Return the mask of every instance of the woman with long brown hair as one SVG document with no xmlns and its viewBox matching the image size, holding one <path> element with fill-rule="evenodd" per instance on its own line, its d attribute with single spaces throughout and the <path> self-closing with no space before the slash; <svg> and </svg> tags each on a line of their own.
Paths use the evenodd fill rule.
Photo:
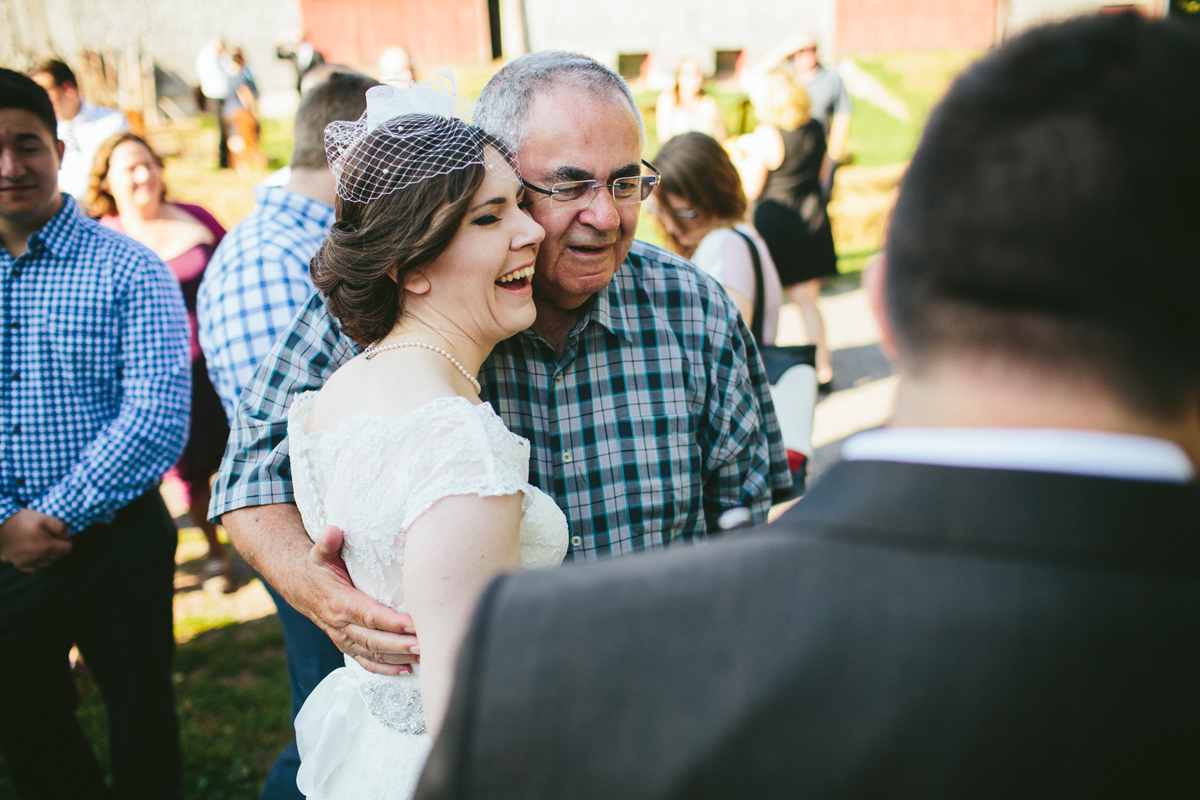
<svg viewBox="0 0 1200 800">
<path fill-rule="evenodd" d="M 661 174 L 659 186 L 649 207 L 665 233 L 670 249 L 690 260 L 723 285 L 751 330 L 760 332 L 758 344 L 774 344 L 782 295 L 780 280 L 767 245 L 755 230 L 744 222 L 747 203 L 738 172 L 720 143 L 704 133 L 690 132 L 675 137 L 664 144 L 654 160 Z M 760 283 L 762 287 L 762 320 L 754 315 Z"/>
</svg>

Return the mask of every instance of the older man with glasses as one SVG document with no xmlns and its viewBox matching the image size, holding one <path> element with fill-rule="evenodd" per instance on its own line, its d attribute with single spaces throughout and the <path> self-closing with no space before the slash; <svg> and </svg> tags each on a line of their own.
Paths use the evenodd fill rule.
<svg viewBox="0 0 1200 800">
<path fill-rule="evenodd" d="M 718 284 L 675 255 L 633 239 L 641 203 L 658 182 L 653 168 L 641 159 L 645 128 L 629 88 L 619 76 L 591 59 L 570 53 L 544 52 L 522 57 L 503 68 L 486 86 L 475 111 L 475 123 L 515 147 L 532 202 L 529 212 L 547 232 L 538 254 L 533 286 L 538 318 L 532 328 L 498 345 L 479 375 L 487 399 L 513 431 L 531 441 L 530 481 L 554 497 L 567 516 L 572 536 L 568 560 L 587 561 L 697 540 L 718 529 L 719 515 L 732 507 L 747 507 L 757 521 L 765 521 L 773 491 L 788 488 L 790 477 L 761 362 L 751 334 Z M 406 672 L 414 659 L 411 620 L 372 601 L 349 585 L 339 559 L 340 532 L 329 528 L 312 544 L 293 503 L 285 417 L 293 395 L 320 387 L 336 368 L 359 352 L 359 345 L 339 333 L 320 296 L 314 294 L 244 391 L 224 464 L 216 482 L 211 516 L 222 519 L 235 546 L 291 604 L 322 627 L 338 647 L 375 672 Z"/>
</svg>

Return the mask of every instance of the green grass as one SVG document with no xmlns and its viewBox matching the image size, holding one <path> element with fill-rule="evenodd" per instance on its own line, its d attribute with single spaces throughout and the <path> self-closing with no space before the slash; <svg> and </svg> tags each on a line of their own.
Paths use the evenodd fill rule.
<svg viewBox="0 0 1200 800">
<path fill-rule="evenodd" d="M 898 120 L 870 102 L 855 99 L 848 146 L 856 165 L 867 167 L 883 166 L 908 160 L 915 149 L 928 113 L 928 101 L 906 89 L 899 74 L 887 68 L 886 61 L 876 59 L 858 59 L 860 66 L 883 84 L 907 106 L 912 118 L 908 123 Z"/>
<path fill-rule="evenodd" d="M 176 656 L 175 675 L 184 759 L 184 797 L 218 800 L 256 797 L 276 754 L 292 738 L 289 690 L 285 664 L 283 632 L 275 616 L 213 629 L 180 646 Z"/>
<path fill-rule="evenodd" d="M 856 58 L 857 65 L 874 77 L 905 104 L 911 116 L 910 121 L 899 121 L 868 101 L 856 99 L 848 147 L 854 155 L 856 164 L 868 167 L 881 166 L 907 161 L 915 150 L 929 113 L 943 95 L 951 80 L 979 54 L 969 51 L 937 51 L 933 52 L 903 52 Z"/>
<path fill-rule="evenodd" d="M 260 147 L 268 159 L 268 169 L 275 170 L 290 163 L 293 143 L 292 133 L 293 119 L 261 119 L 260 124 Z M 199 127 L 201 131 L 216 131 L 216 122 L 210 113 L 199 116 Z M 215 161 L 207 166 L 210 171 L 217 172 L 217 165 Z"/>
<path fill-rule="evenodd" d="M 272 171 L 290 163 L 293 143 L 292 135 L 293 123 L 291 119 L 284 120 L 264 119 L 261 123 L 260 146 L 268 161 L 268 166 Z"/>
</svg>

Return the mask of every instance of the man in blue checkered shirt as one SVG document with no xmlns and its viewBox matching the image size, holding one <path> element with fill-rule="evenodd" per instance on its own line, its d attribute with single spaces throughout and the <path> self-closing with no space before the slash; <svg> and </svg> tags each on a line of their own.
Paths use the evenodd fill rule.
<svg viewBox="0 0 1200 800">
<path fill-rule="evenodd" d="M 79 696 L 69 671 L 68 652 L 74 641 L 83 653 L 106 702 L 114 792 L 120 797 L 180 797 L 180 750 L 171 674 L 174 645 L 172 608 L 176 530 L 156 490 L 162 474 L 178 459 L 186 441 L 191 392 L 187 318 L 179 285 L 167 266 L 147 248 L 84 217 L 71 197 L 57 191 L 57 172 L 64 145 L 56 139 L 54 111 L 45 90 L 20 73 L 0 69 L 0 400 L 0 620 L 0 742 L 13 783 L 22 797 L 109 797 L 99 765 L 74 715 Z"/>
<path fill-rule="evenodd" d="M 488 83 L 475 109 L 475 123 L 515 146 L 530 197 L 537 195 L 530 212 L 545 229 L 533 285 L 538 315 L 534 327 L 498 345 L 480 373 L 483 394 L 513 431 L 531 441 L 530 480 L 557 500 L 572 529 L 570 560 L 590 560 L 692 541 L 714 531 L 721 511 L 746 506 L 764 522 L 773 492 L 791 484 L 765 377 L 753 338 L 720 287 L 684 260 L 634 239 L 640 202 L 617 204 L 612 181 L 642 175 L 642 119 L 627 85 L 616 74 L 585 56 L 545 51 L 510 62 Z M 294 605 L 323 627 L 339 648 L 373 671 L 396 672 L 416 641 L 404 632 L 412 621 L 351 589 L 338 559 L 339 532 L 321 531 L 311 547 L 292 496 L 286 437 L 286 412 L 295 393 L 318 387 L 360 348 L 340 333 L 317 295 L 304 307 L 245 390 L 209 513 L 222 519 L 237 548 Z"/>
<path fill-rule="evenodd" d="M 308 267 L 334 218 L 334 180 L 325 158 L 324 127 L 334 120 L 356 120 L 365 108 L 365 91 L 377 82 L 365 76 L 346 72 L 335 74 L 306 93 L 297 111 L 293 134 L 294 143 L 289 182 L 283 186 L 260 186 L 255 190 L 256 208 L 224 237 L 208 264 L 197 298 L 198 334 L 211 378 L 231 423 L 242 387 L 248 384 L 255 370 L 314 290 Z"/>
</svg>

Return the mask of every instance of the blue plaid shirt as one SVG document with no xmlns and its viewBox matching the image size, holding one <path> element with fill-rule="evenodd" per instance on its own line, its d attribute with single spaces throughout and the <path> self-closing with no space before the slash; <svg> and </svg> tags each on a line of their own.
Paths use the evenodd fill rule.
<svg viewBox="0 0 1200 800">
<path fill-rule="evenodd" d="M 64 208 L 28 240 L 28 251 L 17 259 L 0 246 L 0 522 L 22 508 L 31 508 L 63 520 L 74 534 L 95 523 L 111 521 L 116 511 L 155 485 L 181 454 L 187 437 L 191 396 L 188 322 L 179 284 L 167 266 L 147 248 L 83 216 L 72 198 L 64 194 Z"/>
<path fill-rule="evenodd" d="M 757 522 L 765 521 L 773 490 L 787 488 L 791 481 L 762 363 L 750 333 L 720 286 L 687 262 L 656 247 L 635 241 L 626 262 L 606 289 L 598 293 L 570 335 L 561 357 L 530 329 L 499 344 L 480 371 L 483 393 L 512 431 L 531 441 L 530 481 L 553 497 L 567 516 L 572 535 L 569 559 L 580 560 L 622 554 L 700 537 L 715 529 L 720 512 L 736 505 L 750 508 Z M 314 294 L 246 388 L 223 464 L 215 484 L 210 517 L 247 506 L 293 502 L 286 439 L 286 417 L 293 395 L 321 387 L 336 368 L 354 356 L 360 348 L 339 333 L 320 296 Z"/>
<path fill-rule="evenodd" d="M 255 371 L 314 290 L 308 267 L 335 216 L 333 207 L 279 187 L 260 187 L 255 190 L 256 208 L 225 236 L 209 262 L 198 294 L 197 309 L 200 342 L 212 381 L 231 421 L 242 388 L 249 382 Z"/>
</svg>

